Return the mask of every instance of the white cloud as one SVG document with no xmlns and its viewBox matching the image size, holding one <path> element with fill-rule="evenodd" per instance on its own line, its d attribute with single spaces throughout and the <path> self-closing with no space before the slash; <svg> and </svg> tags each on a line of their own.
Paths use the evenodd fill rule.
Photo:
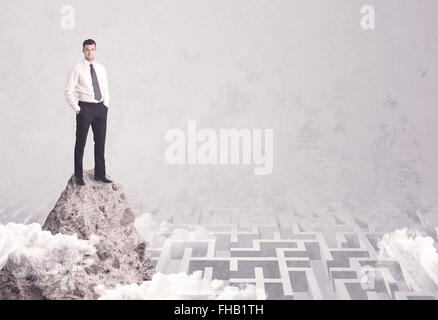
<svg viewBox="0 0 438 320">
<path fill-rule="evenodd" d="M 198 225 L 194 225 L 186 228 L 176 228 L 172 230 L 172 233 L 169 239 L 184 240 L 196 240 L 215 239 L 216 237 L 209 231 L 203 227 L 202 227 Z"/>
<path fill-rule="evenodd" d="M 257 299 L 257 291 L 259 294 L 259 296 L 263 297 L 263 295 L 266 299 L 266 293 L 262 290 L 258 289 L 257 290 L 255 286 L 251 284 L 252 285 L 247 285 L 243 288 L 235 287 L 237 286 L 228 286 L 224 288 L 222 293 L 215 299 L 220 300 L 253 300 Z"/>
<path fill-rule="evenodd" d="M 140 236 L 147 242 L 148 248 L 153 247 L 161 247 L 164 243 L 169 233 L 174 226 L 166 221 L 159 223 L 154 220 L 151 213 L 145 213 L 135 219 L 135 227 Z"/>
<path fill-rule="evenodd" d="M 67 274 L 75 264 L 83 260 L 85 254 L 91 255 L 95 253 L 95 246 L 99 237 L 92 236 L 89 241 L 78 239 L 76 235 L 52 234 L 48 231 L 42 230 L 40 224 L 34 223 L 30 225 L 10 223 L 6 225 L 0 224 L 0 269 L 4 266 L 9 259 L 17 265 L 29 264 L 37 272 L 44 274 Z M 106 288 L 101 285 L 96 286 L 96 292 L 100 295 L 100 299 L 228 299 L 232 300 L 247 299 L 257 299 L 256 289 L 254 285 L 247 285 L 243 288 L 229 286 L 226 281 L 216 279 L 212 280 L 204 279 L 203 272 L 199 270 L 189 275 L 183 272 L 169 274 L 155 273 L 150 281 L 146 281 L 141 284 L 118 285 L 114 288 Z M 184 239 L 189 240 L 210 239 L 214 236 L 207 230 L 199 226 L 192 226 L 185 228 L 174 228 L 172 224 L 166 222 L 158 223 L 154 222 L 150 214 L 146 214 L 136 219 L 136 227 L 141 234 L 146 237 L 146 241 L 164 241 L 168 239 Z M 64 282 L 68 283 L 69 279 L 65 278 Z M 93 261 L 88 261 L 87 265 Z"/>
<path fill-rule="evenodd" d="M 184 227 L 176 227 L 172 224 L 166 221 L 158 222 L 154 220 L 151 213 L 145 213 L 135 219 L 135 227 L 140 235 L 148 244 L 148 248 L 154 247 L 155 248 L 163 246 L 166 239 L 181 240 L 195 240 L 216 239 L 215 235 L 203 227 L 198 225 L 193 225 Z"/>
<path fill-rule="evenodd" d="M 228 299 L 232 300 L 245 299 L 256 299 L 256 289 L 254 285 L 248 285 L 244 288 L 226 286 L 224 281 L 220 280 L 214 280 L 210 281 L 203 278 L 202 271 L 196 271 L 189 275 L 182 272 L 169 274 L 155 273 L 150 281 L 146 281 L 141 284 L 119 285 L 112 289 L 105 288 L 102 284 L 95 287 L 96 292 L 100 295 L 99 299 L 104 300 L 117 300 L 121 299 L 150 300 L 159 299 L 163 300 L 172 299 L 178 300 L 183 299 L 203 300 L 210 299 Z"/>
<path fill-rule="evenodd" d="M 48 272 L 56 272 L 82 260 L 85 254 L 92 255 L 95 251 L 94 244 L 98 241 L 98 237 L 92 237 L 89 241 L 78 239 L 76 235 L 69 235 L 59 234 L 53 235 L 48 231 L 41 230 L 41 225 L 37 223 L 27 225 L 23 224 L 8 223 L 7 225 L 0 224 L 0 269 L 4 267 L 8 259 L 19 265 L 21 261 L 43 268 Z"/>
<path fill-rule="evenodd" d="M 227 286 L 224 281 L 215 279 L 210 281 L 203 278 L 201 269 L 190 274 L 184 272 L 165 274 L 159 272 L 155 273 L 150 281 L 146 281 L 141 284 L 119 285 L 114 288 L 106 288 L 101 285 L 96 286 L 95 290 L 101 296 L 100 299 L 143 299 L 147 300 L 152 299 L 228 299 L 232 300 L 245 299 L 257 299 L 256 290 L 255 285 L 247 285 L 243 288 L 232 286 Z M 138 232 L 148 243 L 148 247 L 162 247 L 166 241 L 179 240 L 186 240 L 193 241 L 197 240 L 216 239 L 215 235 L 211 232 L 203 227 L 198 225 L 191 225 L 183 227 L 176 227 L 172 224 L 166 221 L 159 223 L 154 220 L 151 213 L 145 213 L 136 218 L 135 225 Z"/>
<path fill-rule="evenodd" d="M 385 234 L 379 243 L 380 252 L 379 254 L 381 259 L 390 258 L 397 259 L 400 263 L 407 282 L 413 281 L 417 286 L 423 290 L 436 290 L 438 287 L 438 253 L 435 247 L 433 238 L 427 236 L 423 236 L 418 230 L 410 230 L 404 228 L 395 231 L 389 234 Z M 436 286 L 431 285 L 430 281 L 431 279 Z M 430 279 L 425 278 L 424 275 Z"/>
</svg>

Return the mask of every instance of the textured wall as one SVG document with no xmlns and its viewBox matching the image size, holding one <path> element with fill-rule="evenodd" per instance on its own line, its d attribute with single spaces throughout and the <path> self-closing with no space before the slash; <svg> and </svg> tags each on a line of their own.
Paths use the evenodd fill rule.
<svg viewBox="0 0 438 320">
<path fill-rule="evenodd" d="M 75 132 L 75 115 L 62 96 L 68 69 L 83 58 L 81 47 L 83 39 L 92 38 L 97 42 L 96 60 L 107 67 L 112 102 L 109 112 L 106 151 L 107 173 L 123 185 L 130 201 L 149 208 L 152 204 L 178 200 L 207 199 L 213 195 L 226 200 L 234 193 L 246 201 L 259 197 L 321 207 L 336 203 L 371 214 L 384 208 L 412 211 L 434 207 L 438 185 L 436 123 L 437 116 L 438 50 L 438 2 L 434 0 L 411 1 L 391 0 L 369 2 L 376 7 L 376 30 L 362 30 L 360 9 L 364 2 L 355 0 L 259 1 L 252 0 L 116 1 L 0 1 L 0 41 L 0 136 L 1 142 L 0 165 L 2 208 L 0 222 L 13 220 L 19 222 L 33 213 L 31 220 L 41 220 L 55 202 L 73 171 L 73 155 Z M 206 166 L 196 165 L 170 166 L 164 160 L 166 130 L 173 128 L 187 129 L 188 120 L 196 120 L 199 128 L 225 128 L 274 129 L 274 170 L 270 176 L 254 176 L 253 166 Z M 71 4 L 75 10 L 75 28 L 64 30 L 61 26 L 61 7 Z M 90 128 L 84 159 L 84 168 L 93 168 L 92 132 Z M 24 205 L 25 209 L 13 217 L 13 212 Z"/>
</svg>

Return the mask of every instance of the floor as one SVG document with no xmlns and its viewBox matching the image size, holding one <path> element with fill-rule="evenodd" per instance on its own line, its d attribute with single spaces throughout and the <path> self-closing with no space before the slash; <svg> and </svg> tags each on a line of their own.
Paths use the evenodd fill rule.
<svg viewBox="0 0 438 320">
<path fill-rule="evenodd" d="M 173 210 L 157 210 L 154 214 L 154 219 L 170 221 L 174 227 L 184 227 L 198 225 L 210 231 L 214 237 L 210 239 L 194 240 L 184 240 L 168 239 L 159 248 L 150 243 L 148 250 L 157 272 L 168 274 L 178 272 L 192 273 L 197 270 L 201 270 L 205 280 L 222 279 L 229 285 L 242 287 L 246 284 L 254 284 L 257 289 L 257 299 L 438 299 L 438 289 L 424 272 L 419 272 L 415 261 L 388 257 L 378 246 L 379 239 L 385 234 L 406 225 L 407 221 L 400 219 L 373 221 L 361 219 L 360 215 L 332 212 L 301 214 L 297 208 L 281 210 L 268 206 L 264 203 L 239 204 L 230 202 L 224 204 L 219 201 L 210 201 L 208 206 L 202 205 L 188 205 L 179 207 Z"/>
</svg>

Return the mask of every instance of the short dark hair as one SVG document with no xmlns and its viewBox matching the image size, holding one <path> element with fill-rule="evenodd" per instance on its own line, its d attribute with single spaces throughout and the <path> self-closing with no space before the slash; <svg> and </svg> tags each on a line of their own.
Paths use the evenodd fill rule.
<svg viewBox="0 0 438 320">
<path fill-rule="evenodd" d="M 96 47 L 96 42 L 92 39 L 88 39 L 83 42 L 83 47 L 84 49 L 85 45 L 93 45 L 93 43 Z"/>
</svg>

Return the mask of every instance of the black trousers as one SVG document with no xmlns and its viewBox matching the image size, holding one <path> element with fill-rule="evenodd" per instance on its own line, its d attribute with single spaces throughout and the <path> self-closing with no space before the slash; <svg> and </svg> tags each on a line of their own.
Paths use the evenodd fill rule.
<svg viewBox="0 0 438 320">
<path fill-rule="evenodd" d="M 76 116 L 76 138 L 74 156 L 75 177 L 83 177 L 83 156 L 90 124 L 93 130 L 94 142 L 94 158 L 95 162 L 94 175 L 96 177 L 105 177 L 106 173 L 105 164 L 105 159 L 104 155 L 105 147 L 106 129 L 108 108 L 102 102 L 98 103 L 91 103 L 79 101 L 79 105 L 82 110 Z"/>
</svg>

